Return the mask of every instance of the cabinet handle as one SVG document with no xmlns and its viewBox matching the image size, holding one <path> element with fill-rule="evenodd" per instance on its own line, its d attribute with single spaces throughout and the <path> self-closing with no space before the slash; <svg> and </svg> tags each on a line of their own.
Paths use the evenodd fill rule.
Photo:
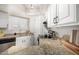
<svg viewBox="0 0 79 59">
<path fill-rule="evenodd" d="M 56 18 L 53 18 L 53 22 L 55 25 L 56 21 Z"/>
<path fill-rule="evenodd" d="M 54 17 L 56 18 L 53 18 L 53 23 L 56 24 L 58 23 L 58 16 Z"/>
<path fill-rule="evenodd" d="M 22 40 L 22 43 L 26 42 L 24 41 L 26 40 Z"/>
<path fill-rule="evenodd" d="M 59 20 L 59 17 L 57 15 L 56 17 L 56 21 L 58 24 Z"/>
<path fill-rule="evenodd" d="M 22 40 L 22 44 L 24 41 L 25 40 Z"/>
</svg>

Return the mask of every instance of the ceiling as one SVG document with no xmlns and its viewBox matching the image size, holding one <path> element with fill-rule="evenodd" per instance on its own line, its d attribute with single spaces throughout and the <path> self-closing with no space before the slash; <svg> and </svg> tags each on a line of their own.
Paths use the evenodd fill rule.
<svg viewBox="0 0 79 59">
<path fill-rule="evenodd" d="M 35 15 L 44 14 L 47 10 L 49 6 L 49 4 L 23 4 L 23 5 L 25 8 L 26 14 L 29 15 Z"/>
</svg>

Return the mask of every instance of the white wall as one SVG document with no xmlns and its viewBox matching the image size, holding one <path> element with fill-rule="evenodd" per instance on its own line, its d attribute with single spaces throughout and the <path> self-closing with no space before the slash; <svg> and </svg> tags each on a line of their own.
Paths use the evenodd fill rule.
<svg viewBox="0 0 79 59">
<path fill-rule="evenodd" d="M 30 31 L 33 33 L 42 35 L 46 33 L 47 33 L 46 30 L 43 25 L 43 21 L 45 21 L 44 17 L 41 15 L 37 16 L 35 16 L 31 17 L 30 22 Z"/>
<path fill-rule="evenodd" d="M 40 33 L 41 28 L 40 30 L 41 23 L 40 25 L 41 20 L 40 20 L 39 16 L 32 16 L 30 20 L 30 31 L 33 33 L 41 34 Z"/>
</svg>

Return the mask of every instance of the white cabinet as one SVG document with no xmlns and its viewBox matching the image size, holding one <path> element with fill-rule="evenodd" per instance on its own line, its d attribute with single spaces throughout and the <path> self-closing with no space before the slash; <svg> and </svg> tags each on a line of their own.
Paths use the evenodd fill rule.
<svg viewBox="0 0 79 59">
<path fill-rule="evenodd" d="M 48 20 L 48 27 L 53 27 L 51 26 L 56 24 L 53 23 L 53 20 L 56 16 L 56 12 L 57 14 L 56 10 L 57 6 L 56 8 L 56 4 L 54 4 L 50 5 L 50 7 L 48 8 L 48 12 L 46 14 L 48 15 L 46 15 L 48 19 L 47 22 Z"/>
<path fill-rule="evenodd" d="M 79 24 L 79 20 L 78 22 L 79 16 L 79 5 L 78 4 L 74 5 L 76 4 L 51 4 L 53 5 L 49 5 L 51 6 L 49 7 L 47 15 L 48 15 L 48 27 L 59 26 L 65 26 L 63 25 L 67 26 L 71 25 L 75 25 Z M 49 11 L 49 9 L 50 9 L 50 10 Z"/>
<path fill-rule="evenodd" d="M 32 36 L 25 36 L 21 37 L 16 37 L 16 46 L 21 47 L 27 47 L 32 46 L 31 37 Z"/>
<path fill-rule="evenodd" d="M 8 22 L 8 14 L 1 12 L 0 13 L 0 28 L 7 28 Z"/>
<path fill-rule="evenodd" d="M 6 50 L 12 46 L 16 45 L 15 44 L 15 42 L 10 42 L 8 43 L 0 44 L 0 53 Z"/>
<path fill-rule="evenodd" d="M 58 24 L 62 24 L 75 22 L 75 5 L 65 4 L 60 4 L 62 5 L 57 5 L 57 11 L 58 21 L 59 19 Z"/>
</svg>

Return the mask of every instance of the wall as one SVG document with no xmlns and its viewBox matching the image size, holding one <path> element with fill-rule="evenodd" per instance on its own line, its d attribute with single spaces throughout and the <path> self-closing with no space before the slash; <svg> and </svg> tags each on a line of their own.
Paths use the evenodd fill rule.
<svg viewBox="0 0 79 59">
<path fill-rule="evenodd" d="M 38 36 L 38 34 L 42 35 L 48 32 L 47 31 L 44 27 L 43 22 L 44 21 L 47 19 L 43 19 L 45 18 L 41 15 L 38 15 L 36 16 L 32 16 L 30 20 L 30 31 L 33 33 L 37 34 Z"/>
</svg>

